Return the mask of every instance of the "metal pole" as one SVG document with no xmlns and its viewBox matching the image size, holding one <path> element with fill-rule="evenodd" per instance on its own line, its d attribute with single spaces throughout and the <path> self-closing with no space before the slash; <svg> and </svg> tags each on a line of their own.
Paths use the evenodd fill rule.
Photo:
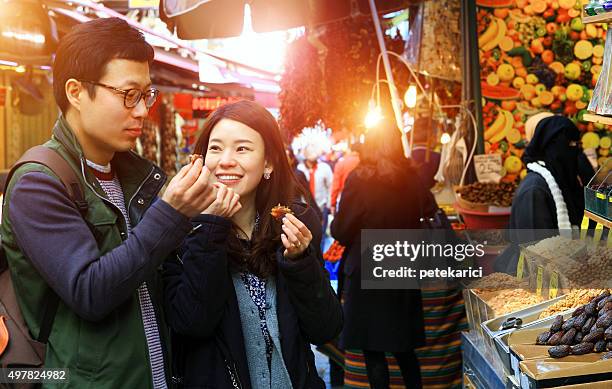
<svg viewBox="0 0 612 389">
<path fill-rule="evenodd" d="M 403 126 L 403 122 L 400 104 L 401 101 L 395 86 L 394 80 L 386 47 L 382 30 L 378 16 L 375 0 L 369 0 L 369 4 L 376 33 L 381 53 L 392 100 L 392 105 L 397 127 L 402 135 L 402 142 L 404 149 L 404 154 L 409 158 L 411 154 L 411 150 L 406 137 L 402 130 Z"/>
</svg>

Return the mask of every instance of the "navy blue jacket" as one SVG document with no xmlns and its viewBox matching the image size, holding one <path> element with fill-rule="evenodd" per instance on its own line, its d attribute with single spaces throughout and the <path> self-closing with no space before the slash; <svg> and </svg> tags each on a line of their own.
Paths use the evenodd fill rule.
<svg viewBox="0 0 612 389">
<path fill-rule="evenodd" d="M 250 389 L 250 381 L 238 304 L 228 264 L 227 239 L 232 230 L 229 219 L 207 215 L 202 215 L 193 219 L 194 225 L 202 225 L 186 239 L 183 256 L 172 258 L 164 264 L 165 302 L 167 319 L 176 336 L 174 355 L 176 370 L 182 375 L 185 388 L 232 388 L 228 373 L 218 342 L 222 342 L 227 349 L 234 364 L 243 389 Z M 278 266 L 276 279 L 277 291 L 277 312 L 283 358 L 294 388 L 325 388 L 324 382 L 317 375 L 310 344 L 322 344 L 335 338 L 341 330 L 343 322 L 340 303 L 332 289 L 322 264 L 320 251 L 316 249 L 320 244 L 321 228 L 314 211 L 309 208 L 300 218 L 313 233 L 314 238 L 310 246 L 302 257 L 294 261 L 285 260 L 280 246 L 276 254 Z"/>
</svg>

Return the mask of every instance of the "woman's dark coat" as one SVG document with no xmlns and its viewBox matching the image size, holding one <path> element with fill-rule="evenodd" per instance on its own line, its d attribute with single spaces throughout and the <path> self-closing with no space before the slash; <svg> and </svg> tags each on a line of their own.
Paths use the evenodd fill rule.
<svg viewBox="0 0 612 389">
<path fill-rule="evenodd" d="M 182 257 L 167 261 L 164 266 L 165 294 L 165 310 L 170 325 L 176 335 L 173 351 L 176 369 L 183 378 L 183 385 L 187 388 L 232 388 L 221 348 L 226 348 L 237 371 L 243 389 L 249 389 L 251 385 L 238 304 L 228 264 L 227 238 L 232 231 L 229 219 L 207 215 L 201 215 L 193 219 L 194 226 L 202 225 L 187 238 Z M 302 209 L 293 208 L 299 218 L 313 233 L 313 241 L 302 257 L 293 261 L 285 260 L 280 246 L 276 254 L 278 272 L 276 277 L 277 295 L 277 312 L 283 358 L 294 388 L 325 388 L 324 384 L 317 374 L 310 344 L 322 344 L 333 339 L 341 330 L 343 322 L 339 301 L 330 286 L 327 274 L 322 266 L 320 250 L 321 231 L 320 224 L 312 209 Z"/>
<path fill-rule="evenodd" d="M 341 346 L 347 349 L 358 349 L 400 352 L 422 346 L 425 340 L 421 294 L 419 290 L 362 290 L 360 285 L 361 277 L 361 263 L 360 250 L 362 229 L 420 229 L 421 206 L 432 205 L 433 197 L 421 182 L 414 170 L 398 185 L 391 184 L 389 181 L 374 174 L 368 178 L 362 174 L 359 166 L 347 179 L 338 210 L 331 227 L 332 236 L 346 247 L 343 270 L 343 289 L 345 326 L 341 335 Z"/>
</svg>

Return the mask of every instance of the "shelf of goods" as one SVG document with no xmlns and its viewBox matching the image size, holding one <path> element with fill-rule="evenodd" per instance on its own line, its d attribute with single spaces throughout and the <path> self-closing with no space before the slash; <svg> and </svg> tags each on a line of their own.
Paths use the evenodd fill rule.
<svg viewBox="0 0 612 389">
<path fill-rule="evenodd" d="M 612 22 L 612 12 L 608 12 L 603 14 L 592 16 L 583 16 L 582 21 L 583 19 L 583 24 L 596 23 L 608 23 Z"/>
<path fill-rule="evenodd" d="M 612 274 L 612 249 L 590 241 L 582 241 L 560 236 L 556 236 L 520 246 L 521 254 L 518 267 L 521 278 L 502 273 L 493 273 L 468 285 L 464 292 L 465 304 L 471 331 L 462 337 L 464 353 L 464 371 L 476 388 L 480 388 L 480 382 L 490 382 L 490 387 L 498 387 L 494 374 L 501 377 L 507 388 L 531 388 L 550 387 L 541 385 L 555 382 L 555 387 L 564 385 L 556 382 L 569 382 L 581 385 L 587 383 L 598 382 L 593 388 L 608 388 L 612 378 L 612 359 L 607 360 L 612 350 L 612 310 L 611 283 L 606 278 Z M 576 351 L 563 358 L 552 358 L 556 350 L 548 351 L 554 344 L 546 345 L 536 344 L 538 336 L 551 329 L 553 322 L 561 320 L 567 321 L 582 314 L 589 303 L 597 312 L 589 309 L 585 317 L 593 321 L 608 314 L 610 323 L 600 322 L 602 336 L 610 350 L 601 350 L 603 343 L 599 344 L 595 351 L 582 354 L 580 350 L 590 347 L 581 345 L 574 338 L 582 328 L 576 328 L 571 341 Z M 595 300 L 604 301 L 600 306 L 596 306 Z M 592 386 L 576 386 L 585 389 Z M 564 332 L 570 332 L 570 325 Z M 546 364 L 544 370 L 538 368 Z"/>
<path fill-rule="evenodd" d="M 588 113 L 583 115 L 583 120 L 585 121 L 607 125 L 612 125 L 612 116 L 607 116 L 599 115 L 592 113 Z"/>
</svg>

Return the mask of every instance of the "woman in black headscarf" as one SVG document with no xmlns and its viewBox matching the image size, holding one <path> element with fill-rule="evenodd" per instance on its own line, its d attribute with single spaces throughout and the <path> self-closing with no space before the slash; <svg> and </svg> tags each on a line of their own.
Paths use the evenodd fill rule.
<svg viewBox="0 0 612 389">
<path fill-rule="evenodd" d="M 527 167 L 528 173 L 519 186 L 513 198 L 509 227 L 509 238 L 512 243 L 495 261 L 495 270 L 513 274 L 516 270 L 519 253 L 518 244 L 536 241 L 563 233 L 571 233 L 572 229 L 581 226 L 584 214 L 584 193 L 583 188 L 594 174 L 594 170 L 579 145 L 580 133 L 575 124 L 566 117 L 554 115 L 541 119 L 535 127 L 535 131 L 523 155 L 522 159 Z"/>
<path fill-rule="evenodd" d="M 571 226 L 580 226 L 584 215 L 584 196 L 583 187 L 594 174 L 593 169 L 579 146 L 580 132 L 572 121 L 562 116 L 552 116 L 543 119 L 537 124 L 534 135 L 526 149 L 522 159 L 528 170 L 528 174 L 521 183 L 514 197 L 510 221 L 510 229 L 545 229 L 554 230 L 571 229 Z"/>
</svg>

